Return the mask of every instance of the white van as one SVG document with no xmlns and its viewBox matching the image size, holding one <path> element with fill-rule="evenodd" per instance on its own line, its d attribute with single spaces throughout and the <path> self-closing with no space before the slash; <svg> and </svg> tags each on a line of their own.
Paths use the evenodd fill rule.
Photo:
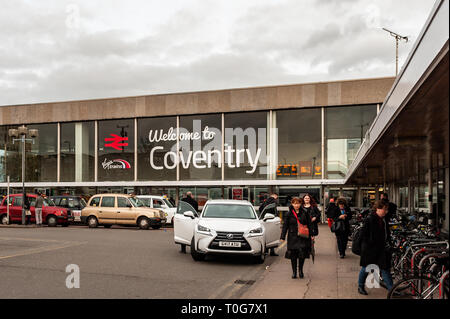
<svg viewBox="0 0 450 319">
<path fill-rule="evenodd" d="M 137 198 L 144 202 L 145 206 L 162 210 L 165 214 L 166 222 L 166 224 L 170 224 L 173 225 L 174 216 L 175 216 L 177 208 L 170 202 L 166 196 L 148 195 L 138 195 Z"/>
</svg>

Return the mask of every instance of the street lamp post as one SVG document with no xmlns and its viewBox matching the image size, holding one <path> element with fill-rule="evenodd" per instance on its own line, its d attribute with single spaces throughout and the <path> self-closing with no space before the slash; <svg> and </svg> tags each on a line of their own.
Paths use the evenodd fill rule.
<svg viewBox="0 0 450 319">
<path fill-rule="evenodd" d="M 23 196 L 22 201 L 22 224 L 25 224 L 25 202 L 26 198 L 25 187 L 25 150 L 26 142 L 32 142 L 34 145 L 34 140 L 38 135 L 38 129 L 28 129 L 24 124 L 16 129 L 9 129 L 9 136 L 12 137 L 13 145 L 16 141 L 18 142 L 22 142 L 22 192 Z M 29 137 L 31 138 L 27 138 L 27 134 Z"/>
</svg>

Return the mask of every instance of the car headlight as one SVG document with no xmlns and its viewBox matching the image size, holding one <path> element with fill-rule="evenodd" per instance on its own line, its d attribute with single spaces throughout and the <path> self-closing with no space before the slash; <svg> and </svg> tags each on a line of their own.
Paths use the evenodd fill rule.
<svg viewBox="0 0 450 319">
<path fill-rule="evenodd" d="M 252 236 L 257 236 L 262 235 L 263 231 L 262 227 L 260 227 L 249 231 L 249 235 Z"/>
<path fill-rule="evenodd" d="M 208 235 L 212 235 L 211 233 L 211 229 L 208 228 L 201 225 L 197 225 L 197 232 L 200 233 Z"/>
</svg>

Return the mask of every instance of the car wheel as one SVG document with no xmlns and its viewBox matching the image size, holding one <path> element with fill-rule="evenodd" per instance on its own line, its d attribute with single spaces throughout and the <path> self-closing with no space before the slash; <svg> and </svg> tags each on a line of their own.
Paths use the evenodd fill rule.
<svg viewBox="0 0 450 319">
<path fill-rule="evenodd" d="M 111 228 L 112 225 L 108 224 L 104 225 L 103 224 L 104 228 Z"/>
<path fill-rule="evenodd" d="M 142 229 L 147 230 L 149 227 L 150 226 L 148 218 L 144 217 L 141 217 L 138 221 L 138 225 L 140 229 Z"/>
<path fill-rule="evenodd" d="M 264 263 L 265 259 L 265 254 L 264 249 L 263 249 L 260 255 L 254 257 L 254 259 L 255 263 L 260 264 Z"/>
<path fill-rule="evenodd" d="M 96 217 L 92 216 L 88 218 L 87 223 L 90 229 L 91 228 L 97 228 L 98 226 L 98 222 Z"/>
<path fill-rule="evenodd" d="M 193 237 L 191 241 L 191 245 L 190 247 L 192 259 L 193 257 L 194 261 L 203 261 L 205 259 L 205 255 L 203 254 L 198 253 L 195 248 L 194 237 Z"/>
<path fill-rule="evenodd" d="M 1 224 L 5 225 L 9 224 L 8 220 L 8 216 L 6 214 L 2 216 L 1 219 Z"/>
<path fill-rule="evenodd" d="M 49 218 L 48 216 L 47 223 L 49 227 L 56 227 L 57 225 L 57 220 L 55 216 L 50 216 Z"/>
</svg>

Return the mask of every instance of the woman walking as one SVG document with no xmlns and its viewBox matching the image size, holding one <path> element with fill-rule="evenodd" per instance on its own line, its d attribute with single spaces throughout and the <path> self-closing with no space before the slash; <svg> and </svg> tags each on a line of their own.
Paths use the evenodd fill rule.
<svg viewBox="0 0 450 319">
<path fill-rule="evenodd" d="M 361 254 L 360 263 L 361 269 L 358 280 L 358 292 L 364 295 L 368 294 L 364 287 L 368 273 L 366 269 L 369 265 L 377 265 L 379 268 L 384 282 L 388 290 L 392 289 L 393 283 L 390 271 L 391 259 L 391 250 L 389 245 L 390 239 L 390 233 L 388 223 L 385 216 L 388 212 L 388 202 L 381 200 L 377 200 L 374 205 L 373 210 L 365 219 L 361 235 Z"/>
<path fill-rule="evenodd" d="M 340 258 L 344 258 L 350 232 L 350 225 L 349 221 L 352 219 L 352 214 L 350 209 L 347 204 L 347 201 L 343 198 L 339 198 L 337 201 L 338 208 L 334 212 L 334 216 L 332 217 L 335 223 L 340 223 L 340 226 L 335 232 L 339 254 L 340 254 Z"/>
<path fill-rule="evenodd" d="M 303 203 L 301 206 L 302 210 L 306 211 L 311 217 L 312 227 L 312 236 L 318 236 L 319 231 L 318 230 L 318 223 L 320 222 L 320 218 L 321 214 L 314 199 L 310 194 L 306 194 L 303 198 Z"/>
<path fill-rule="evenodd" d="M 299 272 L 299 277 L 304 278 L 303 268 L 304 262 L 306 258 L 309 258 L 311 251 L 312 241 L 314 238 L 312 235 L 312 226 L 311 217 L 308 212 L 301 209 L 302 201 L 299 197 L 294 197 L 291 201 L 291 205 L 285 219 L 281 235 L 281 240 L 283 243 L 288 233 L 286 258 L 291 259 L 291 264 L 293 273 L 291 278 L 297 278 L 297 265 Z"/>
</svg>

